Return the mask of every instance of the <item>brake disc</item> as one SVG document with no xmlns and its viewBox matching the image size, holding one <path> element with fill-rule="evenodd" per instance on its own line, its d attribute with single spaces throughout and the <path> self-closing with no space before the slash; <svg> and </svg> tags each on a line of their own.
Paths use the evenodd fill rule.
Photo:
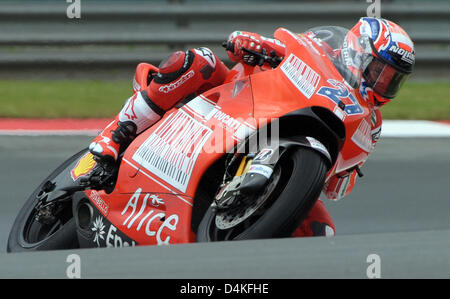
<svg viewBox="0 0 450 299">
<path fill-rule="evenodd" d="M 216 227 L 222 230 L 229 229 L 243 222 L 251 216 L 255 214 L 259 209 L 267 200 L 270 196 L 278 183 L 281 176 L 281 170 L 277 167 L 265 189 L 260 193 L 250 200 L 241 200 L 241 206 L 235 206 L 231 208 L 223 209 L 219 210 L 216 215 L 215 220 Z M 235 195 L 234 202 L 239 198 L 235 197 L 243 196 L 241 195 Z"/>
</svg>

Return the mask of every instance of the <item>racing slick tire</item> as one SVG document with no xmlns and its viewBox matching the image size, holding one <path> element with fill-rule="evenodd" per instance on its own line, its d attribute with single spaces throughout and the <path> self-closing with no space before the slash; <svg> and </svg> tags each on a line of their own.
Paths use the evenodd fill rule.
<svg viewBox="0 0 450 299">
<path fill-rule="evenodd" d="M 304 147 L 298 147 L 283 155 L 275 168 L 272 177 L 278 172 L 279 180 L 265 202 L 260 206 L 258 211 L 244 221 L 228 229 L 218 228 L 216 224 L 216 214 L 211 207 L 208 208 L 197 230 L 197 242 L 207 242 L 233 240 L 277 238 L 290 237 L 305 218 L 318 198 L 323 187 L 328 167 L 322 155 L 313 149 Z"/>
</svg>

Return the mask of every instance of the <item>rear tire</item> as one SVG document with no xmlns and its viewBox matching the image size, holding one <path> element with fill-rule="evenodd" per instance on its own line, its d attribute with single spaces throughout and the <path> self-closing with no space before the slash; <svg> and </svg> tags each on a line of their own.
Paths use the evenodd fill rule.
<svg viewBox="0 0 450 299">
<path fill-rule="evenodd" d="M 48 176 L 29 197 L 17 216 L 13 225 L 8 239 L 7 252 L 18 252 L 42 250 L 70 249 L 78 247 L 75 222 L 73 216 L 56 228 L 55 233 L 48 232 L 48 236 L 40 237 L 46 233 L 46 229 L 43 225 L 39 228 L 39 223 L 34 219 L 35 207 L 38 202 L 37 196 L 45 182 L 52 180 L 67 169 L 71 164 L 88 151 L 84 149 L 67 160 Z M 67 205 L 67 212 L 72 211 L 72 205 L 70 201 Z"/>
<path fill-rule="evenodd" d="M 253 216 L 232 228 L 225 230 L 221 230 L 216 226 L 215 221 L 216 215 L 209 206 L 199 226 L 197 233 L 197 242 L 206 242 L 232 240 L 256 239 L 290 237 L 305 218 L 318 198 L 323 187 L 325 180 L 327 169 L 327 165 L 321 154 L 312 149 L 304 147 L 299 147 L 290 152 L 286 153 L 281 159 L 277 165 L 281 170 L 281 177 L 267 203 L 261 206 L 260 217 Z"/>
</svg>

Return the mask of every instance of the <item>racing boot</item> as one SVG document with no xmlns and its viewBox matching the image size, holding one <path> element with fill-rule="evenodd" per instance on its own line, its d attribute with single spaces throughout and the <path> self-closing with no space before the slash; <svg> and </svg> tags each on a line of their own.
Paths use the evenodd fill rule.
<svg viewBox="0 0 450 299">
<path fill-rule="evenodd" d="M 137 135 L 158 121 L 163 115 L 165 111 L 160 108 L 149 99 L 145 89 L 153 79 L 153 75 L 158 72 L 158 68 L 146 63 L 140 63 L 137 67 L 133 83 L 133 89 L 134 93 L 132 97 L 128 99 L 120 112 L 110 124 L 93 140 L 89 147 L 90 152 L 95 156 L 97 161 L 111 165 L 116 162 L 119 156 L 127 147 Z"/>
<path fill-rule="evenodd" d="M 95 156 L 97 161 L 109 164 L 114 164 L 118 159 L 119 155 L 123 152 L 139 133 L 150 127 L 160 119 L 163 115 L 164 111 L 152 103 L 148 98 L 146 91 L 142 91 L 136 93 L 130 98 L 117 116 L 92 142 L 89 147 L 90 152 Z"/>
</svg>

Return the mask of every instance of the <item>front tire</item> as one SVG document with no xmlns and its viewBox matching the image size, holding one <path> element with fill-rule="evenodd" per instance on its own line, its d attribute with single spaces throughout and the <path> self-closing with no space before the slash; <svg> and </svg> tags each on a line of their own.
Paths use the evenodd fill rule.
<svg viewBox="0 0 450 299">
<path fill-rule="evenodd" d="M 285 153 L 277 165 L 274 174 L 278 171 L 280 173 L 280 177 L 274 189 L 266 202 L 260 207 L 255 216 L 251 216 L 243 222 L 238 224 L 234 227 L 227 229 L 219 229 L 216 225 L 216 215 L 210 207 L 209 207 L 200 224 L 197 233 L 197 242 L 206 242 L 233 240 L 256 239 L 288 237 L 292 235 L 295 230 L 305 218 L 318 198 L 323 187 L 325 180 L 327 169 L 327 165 L 321 154 L 310 148 L 302 147 L 298 147 L 287 153 Z"/>
</svg>

